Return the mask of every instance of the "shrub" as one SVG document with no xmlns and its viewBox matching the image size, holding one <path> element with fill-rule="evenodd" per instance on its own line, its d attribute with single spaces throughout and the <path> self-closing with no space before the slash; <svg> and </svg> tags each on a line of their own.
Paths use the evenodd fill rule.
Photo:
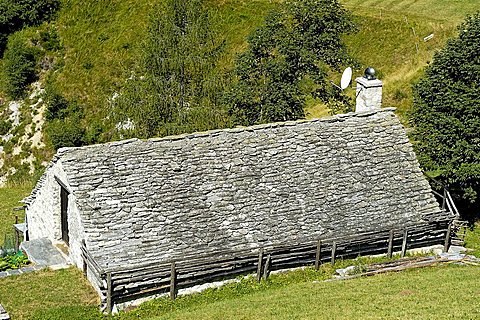
<svg viewBox="0 0 480 320">
<path fill-rule="evenodd" d="M 75 147 L 82 146 L 85 142 L 85 129 L 82 127 L 80 119 L 78 116 L 74 116 L 64 119 L 55 119 L 49 122 L 46 127 L 46 132 L 49 140 L 51 144 L 56 150 L 63 147 Z"/>
<path fill-rule="evenodd" d="M 36 67 L 36 57 L 39 50 L 29 45 L 28 41 L 21 32 L 9 37 L 7 48 L 4 55 L 3 64 L 3 75 L 2 73 L 3 86 L 5 93 L 13 99 L 18 99 L 24 96 L 27 86 L 37 79 L 35 71 Z"/>
<path fill-rule="evenodd" d="M 26 26 L 38 25 L 45 21 L 49 21 L 60 7 L 60 0 L 0 0 L 0 31 L 0 57 L 1 57 L 6 47 L 8 36 L 21 29 Z"/>
<path fill-rule="evenodd" d="M 11 121 L 7 120 L 0 120 L 0 135 L 4 135 L 8 133 L 8 132 L 12 126 L 12 125 Z"/>
<path fill-rule="evenodd" d="M 29 263 L 28 258 L 20 251 L 17 253 L 12 255 L 8 255 L 2 258 L 0 258 L 0 271 L 3 271 L 11 269 L 17 269 Z"/>
</svg>

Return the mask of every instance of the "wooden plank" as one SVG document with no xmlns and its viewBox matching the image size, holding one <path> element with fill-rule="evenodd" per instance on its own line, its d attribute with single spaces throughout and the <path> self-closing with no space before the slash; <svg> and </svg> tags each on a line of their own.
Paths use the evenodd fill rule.
<svg viewBox="0 0 480 320">
<path fill-rule="evenodd" d="M 113 289 L 112 284 L 112 280 L 111 273 L 109 272 L 107 272 L 107 276 L 106 283 L 107 281 L 106 296 L 106 309 L 109 314 L 111 313 L 113 308 L 112 299 L 112 293 Z"/>
<path fill-rule="evenodd" d="M 444 252 L 448 252 L 450 246 L 451 240 L 451 230 L 452 226 L 451 222 L 448 226 L 445 239 L 444 248 Z"/>
<path fill-rule="evenodd" d="M 315 259 L 315 270 L 318 271 L 319 269 L 320 264 L 321 260 L 321 240 L 318 240 L 317 243 Z"/>
<path fill-rule="evenodd" d="M 403 235 L 402 248 L 401 252 L 401 256 L 402 258 L 405 257 L 407 249 L 408 232 L 407 228 L 406 230 L 405 228 Z"/>
<path fill-rule="evenodd" d="M 265 281 L 268 277 L 270 272 L 269 270 L 271 262 L 271 256 L 270 253 L 267 257 L 264 268 L 263 277 L 263 278 Z"/>
<path fill-rule="evenodd" d="M 337 245 L 336 241 L 334 241 L 332 246 L 331 257 L 331 264 L 334 265 L 335 263 L 335 259 L 337 247 Z"/>
<path fill-rule="evenodd" d="M 171 268 L 170 285 L 170 298 L 173 300 L 175 300 L 177 295 L 176 280 L 177 276 L 176 271 L 176 265 L 174 260 L 171 264 Z"/>
<path fill-rule="evenodd" d="M 393 251 L 394 237 L 394 230 L 390 230 L 389 238 L 388 243 L 388 247 L 387 256 L 388 258 L 392 258 Z"/>
<path fill-rule="evenodd" d="M 264 250 L 262 247 L 259 251 L 258 257 L 257 268 L 257 281 L 260 282 L 261 278 L 262 267 L 263 261 L 263 254 Z"/>
<path fill-rule="evenodd" d="M 86 277 L 87 275 L 88 268 L 87 264 L 87 260 L 85 256 L 86 255 L 82 255 L 83 268 L 82 268 L 84 276 Z M 85 247 L 86 249 L 86 243 L 84 239 L 81 242 L 82 247 Z"/>
</svg>

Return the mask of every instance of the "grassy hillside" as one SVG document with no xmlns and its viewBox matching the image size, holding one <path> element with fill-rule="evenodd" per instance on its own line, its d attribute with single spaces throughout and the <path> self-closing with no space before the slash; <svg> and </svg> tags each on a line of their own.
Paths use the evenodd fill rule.
<svg viewBox="0 0 480 320">
<path fill-rule="evenodd" d="M 89 0 L 85 1 L 65 0 L 57 23 L 65 50 L 64 68 L 60 69 L 56 83 L 68 98 L 78 99 L 87 104 L 88 113 L 92 116 L 97 117 L 104 114 L 108 105 L 106 100 L 122 87 L 138 62 L 141 51 L 149 17 L 157 2 L 152 0 L 128 1 L 118 0 L 103 2 Z M 226 54 L 223 58 L 222 67 L 231 68 L 235 54 L 245 46 L 245 38 L 253 29 L 261 23 L 265 13 L 274 6 L 274 2 L 262 0 L 239 1 L 231 0 L 212 0 L 212 6 L 217 10 L 213 21 L 215 30 L 219 30 L 226 42 Z"/>
<path fill-rule="evenodd" d="M 82 2 L 74 0 L 65 0 L 57 24 L 65 49 L 64 67 L 60 69 L 56 83 L 68 98 L 78 99 L 87 105 L 87 113 L 94 118 L 103 118 L 108 110 L 108 99 L 123 86 L 138 60 L 149 16 L 155 5 L 154 0 L 97 2 L 90 0 Z M 460 1 L 449 0 L 440 2 L 431 0 L 421 1 L 398 0 L 394 1 L 370 1 L 344 0 L 345 6 L 352 11 L 359 29 L 358 34 L 346 37 L 346 41 L 352 53 L 362 63 L 362 70 L 357 71 L 356 76 L 361 75 L 363 68 L 370 65 L 376 68 L 385 84 L 384 105 L 398 107 L 401 115 L 408 110 L 411 103 L 411 82 L 420 76 L 422 69 L 431 58 L 434 51 L 443 46 L 447 38 L 454 35 L 456 25 L 461 22 L 466 14 L 474 12 L 476 8 L 480 8 L 480 0 Z M 276 1 L 266 0 L 210 0 L 217 11 L 214 21 L 215 29 L 219 30 L 227 42 L 226 53 L 222 60 L 221 66 L 226 69 L 232 69 L 234 56 L 245 47 L 245 37 L 261 23 L 266 13 L 275 6 Z M 328 114 L 323 106 L 309 106 L 308 112 L 310 118 Z M 434 32 L 434 38 L 425 43 L 422 38 Z M 332 79 L 338 80 L 339 74 L 333 74 Z"/>
<path fill-rule="evenodd" d="M 98 133 L 113 128 L 113 120 L 109 121 L 112 110 L 111 98 L 121 90 L 139 63 L 150 15 L 159 1 L 149 0 L 124 0 L 94 1 L 62 0 L 62 6 L 57 19 L 50 23 L 53 28 L 35 27 L 24 34 L 38 34 L 39 30 L 57 30 L 63 48 L 57 53 L 53 69 L 41 75 L 42 81 L 49 72 L 52 86 L 70 101 L 77 101 L 83 111 L 81 128 L 86 128 L 85 139 L 88 143 L 110 140 L 112 135 L 99 136 Z M 370 0 L 365 1 L 351 0 L 341 0 L 352 13 L 359 30 L 357 34 L 347 36 L 345 40 L 352 54 L 362 65 L 354 73 L 354 77 L 361 76 L 364 67 L 371 66 L 376 68 L 379 76 L 384 82 L 384 106 L 396 106 L 402 119 L 407 124 L 405 113 L 410 109 L 412 102 L 411 82 L 420 77 L 423 69 L 435 51 L 443 46 L 447 38 L 455 34 L 457 25 L 463 20 L 465 15 L 480 7 L 480 0 L 459 1 L 453 0 L 438 1 L 430 0 L 419 1 L 403 0 L 388 1 Z M 225 41 L 225 53 L 220 59 L 219 68 L 227 72 L 233 68 L 235 55 L 246 48 L 246 36 L 261 24 L 267 12 L 282 0 L 208 0 L 214 10 L 213 26 Z M 21 172 L 28 171 L 21 167 L 22 159 L 9 156 L 10 149 L 28 149 L 28 144 L 21 144 L 21 130 L 15 129 L 17 137 L 4 144 L 4 154 L 0 151 L 0 158 L 5 158 L 8 167 L 16 167 Z M 308 118 L 326 116 L 328 112 L 324 105 L 310 101 L 306 108 Z M 52 146 L 47 144 L 47 148 L 33 156 L 34 163 L 39 163 L 51 157 Z M 23 122 L 19 128 L 27 128 L 34 114 L 22 114 Z M 330 75 L 331 79 L 338 83 L 341 73 L 335 72 Z M 425 43 L 422 38 L 433 33 L 434 38 Z M 347 89 L 348 94 L 354 99 L 354 89 Z M 0 119 L 8 116 L 8 112 L 0 112 Z M 57 127 L 57 133 L 62 129 Z"/>
<path fill-rule="evenodd" d="M 456 28 L 464 19 L 466 15 L 471 14 L 480 9 L 480 0 L 472 0 L 457 1 L 451 0 L 443 1 L 427 0 L 421 1 L 399 0 L 369 0 L 365 1 L 353 0 L 343 0 L 342 3 L 354 14 L 356 22 L 359 28 L 359 33 L 346 37 L 346 42 L 352 54 L 359 60 L 363 67 L 372 66 L 379 72 L 379 76 L 384 82 L 384 106 L 395 107 L 405 123 L 407 119 L 405 114 L 410 108 L 413 101 L 412 97 L 411 84 L 422 75 L 423 69 L 431 59 L 435 51 L 443 46 L 448 38 L 456 35 Z M 313 116 L 325 114 L 321 106 L 311 111 Z M 434 38 L 426 42 L 422 38 L 434 33 Z M 362 75 L 360 70 L 356 75 Z"/>
</svg>

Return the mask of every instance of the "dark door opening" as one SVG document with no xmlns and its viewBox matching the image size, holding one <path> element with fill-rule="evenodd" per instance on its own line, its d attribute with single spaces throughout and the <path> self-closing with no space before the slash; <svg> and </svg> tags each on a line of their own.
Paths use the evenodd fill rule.
<svg viewBox="0 0 480 320">
<path fill-rule="evenodd" d="M 61 197 L 61 223 L 62 239 L 68 246 L 69 242 L 69 237 L 68 218 L 68 211 L 67 213 L 68 205 L 68 197 L 69 193 L 68 192 L 65 188 L 61 186 L 60 199 Z"/>
</svg>

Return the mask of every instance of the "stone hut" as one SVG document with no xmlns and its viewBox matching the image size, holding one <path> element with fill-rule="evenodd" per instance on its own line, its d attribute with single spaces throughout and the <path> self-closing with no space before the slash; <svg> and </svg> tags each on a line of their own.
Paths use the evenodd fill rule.
<svg viewBox="0 0 480 320">
<path fill-rule="evenodd" d="M 145 140 L 135 139 L 85 147 L 60 149 L 29 197 L 24 199 L 30 239 L 45 237 L 68 245 L 71 262 L 82 267 L 81 246 L 82 240 L 101 268 L 121 267 L 151 261 L 166 261 L 186 255 L 254 248 L 293 241 L 300 242 L 323 236 L 340 236 L 393 228 L 421 226 L 445 217 L 421 171 L 404 129 L 391 108 L 376 111 L 345 114 L 322 119 L 268 124 Z"/>
</svg>

